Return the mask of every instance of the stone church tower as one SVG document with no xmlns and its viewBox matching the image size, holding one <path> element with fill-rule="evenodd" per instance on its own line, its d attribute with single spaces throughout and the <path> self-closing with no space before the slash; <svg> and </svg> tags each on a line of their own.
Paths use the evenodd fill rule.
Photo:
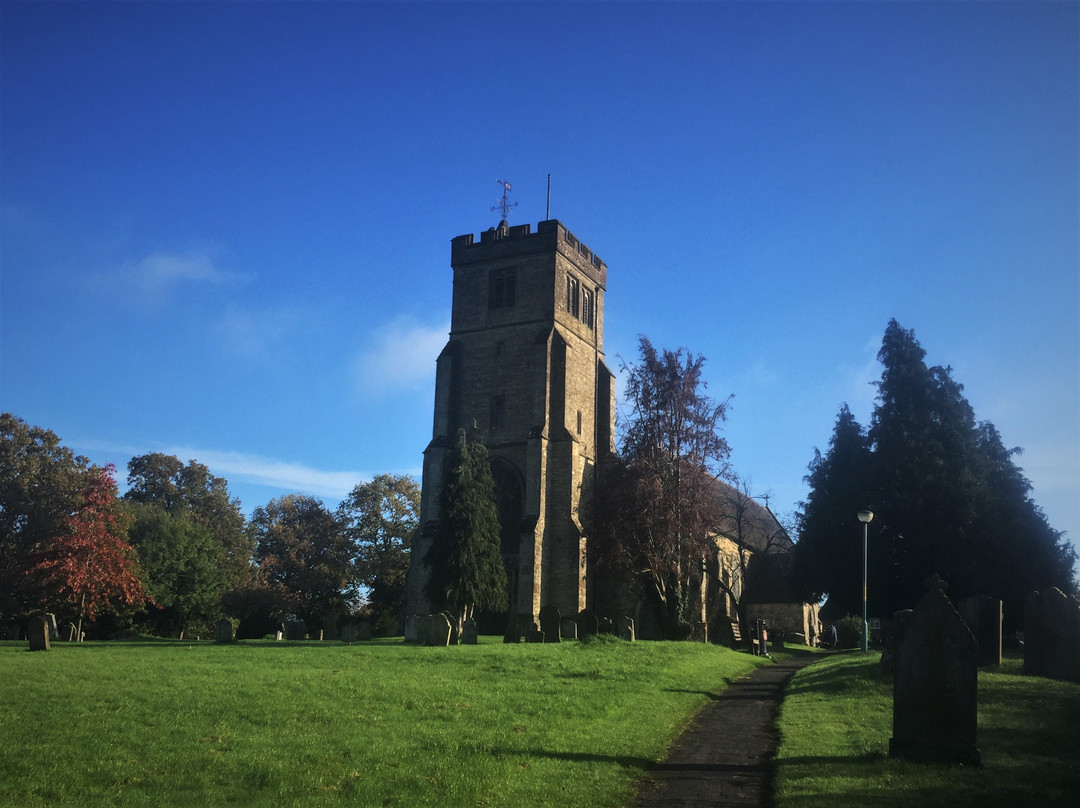
<svg viewBox="0 0 1080 808">
<path fill-rule="evenodd" d="M 431 611 L 424 591 L 428 576 L 422 560 L 438 533 L 439 507 L 446 463 L 460 429 L 481 436 L 489 449 L 501 528 L 501 548 L 509 579 L 511 612 L 536 620 L 541 607 L 554 606 L 567 616 L 583 610 L 589 597 L 583 512 L 589 505 L 597 464 L 613 451 L 614 379 L 603 358 L 603 335 L 606 265 L 557 220 L 540 221 L 534 234 L 530 225 L 509 226 L 505 221 L 481 234 L 478 243 L 470 233 L 452 239 L 453 300 L 450 339 L 437 360 L 433 437 L 424 454 L 420 535 L 414 543 L 408 589 L 408 614 Z"/>
</svg>

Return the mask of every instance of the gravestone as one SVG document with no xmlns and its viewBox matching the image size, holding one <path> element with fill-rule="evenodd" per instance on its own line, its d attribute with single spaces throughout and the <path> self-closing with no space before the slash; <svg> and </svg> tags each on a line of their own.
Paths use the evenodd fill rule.
<svg viewBox="0 0 1080 808">
<path fill-rule="evenodd" d="M 446 647 L 450 645 L 451 632 L 451 622 L 448 618 L 445 613 L 438 613 L 429 616 L 426 643 L 427 646 L 441 647 Z"/>
<path fill-rule="evenodd" d="M 890 756 L 925 762 L 947 762 L 978 765 L 980 761 L 980 753 L 976 745 L 977 718 L 978 670 L 975 638 L 944 593 L 946 585 L 936 573 L 928 583 L 929 589 L 916 606 L 913 617 L 907 623 L 894 680 L 893 736 L 890 740 Z"/>
<path fill-rule="evenodd" d="M 474 645 L 478 644 L 478 628 L 476 620 L 470 618 L 464 622 L 461 634 L 461 644 L 470 645 Z"/>
<path fill-rule="evenodd" d="M 41 615 L 37 615 L 30 618 L 28 622 L 27 636 L 29 644 L 29 651 L 50 651 L 49 623 L 45 616 Z"/>
<path fill-rule="evenodd" d="M 977 644 L 977 662 L 980 667 L 988 666 L 1000 667 L 1002 662 L 1002 601 L 988 596 L 976 595 L 962 599 L 959 604 L 959 613 L 975 637 Z"/>
<path fill-rule="evenodd" d="M 323 616 L 323 626 L 321 639 L 333 641 L 339 639 L 337 614 L 328 614 Z"/>
<path fill-rule="evenodd" d="M 215 623 L 215 642 L 219 644 L 227 644 L 233 642 L 233 627 L 231 622 L 227 619 L 221 619 Z"/>
<path fill-rule="evenodd" d="M 635 639 L 635 629 L 633 619 L 628 616 L 622 616 L 619 621 L 619 626 L 618 635 L 621 639 L 633 642 Z"/>
<path fill-rule="evenodd" d="M 895 612 L 892 618 L 890 630 L 885 637 L 883 650 L 879 665 L 879 672 L 884 676 L 891 676 L 895 674 L 896 669 L 908 623 L 914 614 L 914 610 L 909 609 Z"/>
<path fill-rule="evenodd" d="M 530 621 L 529 625 L 526 631 L 525 638 L 525 643 L 545 643 L 545 637 L 544 632 L 537 627 L 536 623 Z"/>
<path fill-rule="evenodd" d="M 58 640 L 59 636 L 57 622 L 55 614 L 47 613 L 45 616 L 49 624 L 50 640 Z"/>
<path fill-rule="evenodd" d="M 294 641 L 301 641 L 306 639 L 307 633 L 307 628 L 305 622 L 298 620 L 291 620 L 286 622 L 285 627 L 285 636 L 287 640 Z"/>
<path fill-rule="evenodd" d="M 411 614 L 406 617 L 404 631 L 404 635 L 406 643 L 414 643 L 419 642 L 419 625 L 420 623 L 419 616 L 415 614 Z"/>
<path fill-rule="evenodd" d="M 454 615 L 444 609 L 440 614 L 444 615 L 450 626 L 449 644 L 454 645 L 459 644 L 458 627 L 457 621 Z"/>
<path fill-rule="evenodd" d="M 373 637 L 370 620 L 362 620 L 356 628 L 356 638 L 362 641 L 370 641 Z"/>
<path fill-rule="evenodd" d="M 577 620 L 579 638 L 583 640 L 599 633 L 599 622 L 594 612 L 588 610 L 584 610 L 579 613 Z"/>
<path fill-rule="evenodd" d="M 1029 594 L 1025 602 L 1023 673 L 1070 681 L 1080 682 L 1080 602 L 1066 595 L 1057 588 L 1052 588 L 1041 593 L 1037 592 Z"/>
<path fill-rule="evenodd" d="M 556 607 L 548 605 L 541 608 L 539 614 L 540 626 L 540 630 L 544 635 L 544 642 L 551 643 L 557 643 L 561 642 L 561 613 Z"/>
<path fill-rule="evenodd" d="M 615 634 L 615 625 L 613 620 L 608 617 L 600 617 L 597 622 L 597 633 L 611 635 Z"/>
<path fill-rule="evenodd" d="M 66 640 L 70 642 L 76 642 L 78 639 L 78 628 L 74 622 L 67 622 L 65 630 L 66 636 Z"/>
<path fill-rule="evenodd" d="M 563 618 L 560 629 L 562 638 L 572 640 L 576 640 L 578 637 L 576 621 L 570 618 Z"/>
<path fill-rule="evenodd" d="M 16 623 L 9 624 L 7 636 L 9 641 L 15 641 L 20 640 L 22 635 L 21 626 Z"/>
<path fill-rule="evenodd" d="M 350 644 L 356 641 L 357 637 L 357 628 L 355 624 L 351 623 L 346 623 L 341 627 L 340 638 L 342 642 Z"/>
</svg>

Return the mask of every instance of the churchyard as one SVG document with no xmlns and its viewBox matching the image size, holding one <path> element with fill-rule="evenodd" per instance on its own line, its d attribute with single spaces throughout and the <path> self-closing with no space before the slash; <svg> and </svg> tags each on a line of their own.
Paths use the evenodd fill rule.
<svg viewBox="0 0 1080 808">
<path fill-rule="evenodd" d="M 266 806 L 625 806 L 640 779 L 695 710 L 735 678 L 768 661 L 700 643 L 631 643 L 604 637 L 587 643 L 505 645 L 485 636 L 477 646 L 421 647 L 390 640 L 358 643 L 159 641 L 56 644 L 46 653 L 28 653 L 26 641 L 0 643 L 0 806 Z M 1080 787 L 1080 684 L 1020 675 L 1020 658 L 1007 657 L 1000 671 L 978 671 L 978 737 L 982 766 L 917 763 L 888 756 L 892 725 L 892 680 L 879 673 L 880 653 L 831 655 L 799 673 L 790 685 L 779 723 L 784 738 L 775 764 L 777 808 L 885 806 L 1068 804 Z"/>
</svg>

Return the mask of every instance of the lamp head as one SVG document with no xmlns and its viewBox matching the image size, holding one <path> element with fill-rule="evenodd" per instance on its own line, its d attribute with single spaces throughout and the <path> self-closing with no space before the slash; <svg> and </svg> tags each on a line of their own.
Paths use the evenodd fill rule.
<svg viewBox="0 0 1080 808">
<path fill-rule="evenodd" d="M 859 511 L 857 515 L 860 522 L 868 523 L 872 520 L 874 515 L 873 512 L 867 509 Z"/>
</svg>

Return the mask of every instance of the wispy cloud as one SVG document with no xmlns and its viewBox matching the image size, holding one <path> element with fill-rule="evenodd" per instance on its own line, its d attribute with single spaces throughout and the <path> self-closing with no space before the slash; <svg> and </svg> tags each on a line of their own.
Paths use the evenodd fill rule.
<svg viewBox="0 0 1080 808">
<path fill-rule="evenodd" d="M 259 355 L 280 344 L 304 322 L 307 316 L 303 311 L 295 308 L 275 307 L 258 310 L 229 307 L 210 325 L 210 333 L 216 344 L 233 354 L 244 356 L 254 356 Z"/>
<path fill-rule="evenodd" d="M 376 330 L 368 344 L 359 352 L 353 363 L 353 375 L 357 392 L 363 396 L 382 395 L 396 391 L 413 389 L 434 378 L 435 362 L 447 339 L 450 324 L 444 323 L 430 327 L 407 317 L 399 317 Z"/>
<path fill-rule="evenodd" d="M 124 300 L 141 308 L 155 309 L 167 302 L 183 287 L 237 285 L 248 281 L 250 276 L 221 269 L 210 251 L 194 250 L 180 253 L 153 252 L 140 259 L 129 261 L 112 270 L 97 274 L 92 280 L 98 287 L 108 292 L 121 295 Z"/>
</svg>

